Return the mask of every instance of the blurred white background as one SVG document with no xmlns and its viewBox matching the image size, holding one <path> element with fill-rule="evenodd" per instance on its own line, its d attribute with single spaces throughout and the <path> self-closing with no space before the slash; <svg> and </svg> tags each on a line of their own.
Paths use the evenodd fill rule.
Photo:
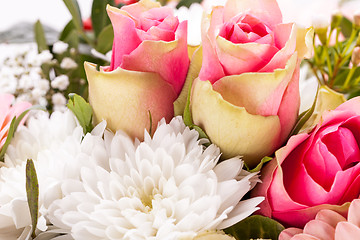
<svg viewBox="0 0 360 240">
<path fill-rule="evenodd" d="M 62 0 L 0 0 L 1 7 L 0 8 L 0 32 L 7 30 L 14 25 L 20 22 L 24 22 L 35 23 L 39 18 L 41 22 L 53 28 L 58 31 L 61 31 L 64 26 L 71 18 L 71 16 Z M 92 0 L 78 0 L 81 10 L 83 19 L 89 17 L 91 12 L 91 8 Z"/>
</svg>

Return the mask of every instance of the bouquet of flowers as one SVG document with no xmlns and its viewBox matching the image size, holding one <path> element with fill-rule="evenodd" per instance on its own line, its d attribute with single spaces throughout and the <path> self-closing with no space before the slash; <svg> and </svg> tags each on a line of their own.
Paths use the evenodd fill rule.
<svg viewBox="0 0 360 240">
<path fill-rule="evenodd" d="M 38 60 L 36 82 L 27 90 L 20 83 L 24 76 L 18 77 L 18 85 L 0 90 L 0 239 L 132 239 L 246 240 L 253 239 L 357 239 L 360 232 L 360 149 L 360 18 L 357 14 L 351 20 L 339 14 L 333 16 L 330 24 L 303 28 L 294 23 L 284 23 L 277 0 L 227 0 L 224 4 L 209 8 L 191 1 L 171 2 L 94 0 L 91 18 L 83 22 L 76 0 L 63 0 L 73 17 L 56 43 L 48 46 L 40 21 L 34 26 L 39 55 L 48 56 L 46 60 Z M 315 94 L 310 100 L 309 108 L 301 112 L 299 81 L 311 81 L 304 78 L 315 79 L 312 90 Z M 44 101 L 42 110 L 23 96 L 42 88 Z M 201 20 L 201 42 L 188 40 L 197 34 L 194 22 L 183 20 L 183 12 Z M 61 107 L 54 103 L 61 98 Z M 69 94 L 67 105 L 64 97 Z M 30 59 L 27 66 L 32 67 Z"/>
</svg>

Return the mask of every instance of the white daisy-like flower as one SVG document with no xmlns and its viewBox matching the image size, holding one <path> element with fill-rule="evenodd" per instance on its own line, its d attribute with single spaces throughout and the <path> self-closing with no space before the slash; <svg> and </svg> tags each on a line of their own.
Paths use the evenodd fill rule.
<svg viewBox="0 0 360 240">
<path fill-rule="evenodd" d="M 37 228 L 39 232 L 47 230 L 47 221 L 46 217 L 48 208 L 55 200 L 63 197 L 61 183 L 66 179 L 79 179 L 81 166 L 91 166 L 92 161 L 89 161 L 89 157 L 97 149 L 96 145 L 102 141 L 102 133 L 106 125 L 100 124 L 93 130 L 92 134 L 83 135 L 83 130 L 76 121 L 74 115 L 69 111 L 64 113 L 55 112 L 49 117 L 45 112 L 29 119 L 28 126 L 19 127 L 5 157 L 5 166 L 0 168 L 0 239 L 16 239 L 21 233 L 26 234 L 29 230 L 31 223 L 26 194 L 25 181 L 26 181 L 25 168 L 27 159 L 33 159 L 37 174 L 39 186 L 39 216 Z M 53 229 L 45 235 L 43 233 L 41 239 L 61 233 L 67 232 L 57 228 Z M 87 148 L 82 147 L 82 140 L 86 143 Z M 96 130 L 100 128 L 100 134 L 96 134 Z"/>
<path fill-rule="evenodd" d="M 198 133 L 186 127 L 180 117 L 176 117 L 168 124 L 161 121 L 152 139 L 146 131 L 144 142 L 134 142 L 125 134 L 119 131 L 115 134 L 105 131 L 104 144 L 97 144 L 99 154 L 90 156 L 92 160 L 102 164 L 94 167 L 82 167 L 79 180 L 65 180 L 61 188 L 65 197 L 54 202 L 49 208 L 48 218 L 55 226 L 70 230 L 74 239 L 166 239 L 191 238 L 207 230 L 222 229 L 232 225 L 248 216 L 259 208 L 255 207 L 264 199 L 261 197 L 240 201 L 245 194 L 259 181 L 256 173 L 249 173 L 242 170 L 243 164 L 240 158 L 233 158 L 219 163 L 220 151 L 214 144 L 205 149 L 198 140 Z M 83 142 L 84 149 L 92 149 L 93 145 L 88 146 Z M 104 160 L 104 151 L 108 155 Z"/>
</svg>

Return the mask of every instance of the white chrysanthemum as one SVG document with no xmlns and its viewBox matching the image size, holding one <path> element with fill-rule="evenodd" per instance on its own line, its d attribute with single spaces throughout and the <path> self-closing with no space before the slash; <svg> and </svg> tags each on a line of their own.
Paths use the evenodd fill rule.
<svg viewBox="0 0 360 240">
<path fill-rule="evenodd" d="M 198 132 L 186 128 L 181 118 L 177 117 L 172 120 L 170 124 L 160 123 L 152 139 L 146 132 L 144 142 L 134 144 L 132 140 L 122 132 L 118 132 L 114 135 L 106 131 L 102 152 L 107 152 L 106 162 L 103 154 L 97 156 L 99 162 L 103 164 L 92 168 L 82 167 L 80 180 L 66 180 L 62 186 L 63 193 L 67 196 L 60 200 L 56 200 L 49 208 L 49 220 L 56 226 L 70 229 L 73 237 L 79 239 L 174 239 L 187 237 L 191 238 L 204 231 L 226 228 L 243 219 L 259 208 L 255 207 L 262 201 L 263 197 L 240 201 L 243 196 L 255 185 L 258 180 L 256 173 L 251 174 L 243 170 L 243 162 L 238 158 L 229 159 L 218 164 L 220 153 L 218 148 L 214 144 L 204 149 L 198 140 Z"/>
<path fill-rule="evenodd" d="M 39 185 L 39 221 L 37 228 L 41 231 L 46 230 L 46 219 L 47 209 L 53 201 L 63 197 L 61 188 L 61 184 L 64 179 L 78 179 L 80 174 L 80 170 L 82 166 L 89 166 L 89 153 L 83 158 L 81 142 L 83 135 L 83 130 L 76 122 L 74 115 L 69 111 L 63 113 L 55 112 L 49 117 L 45 112 L 29 119 L 28 126 L 19 127 L 5 157 L 5 166 L 0 168 L 0 239 L 16 239 L 22 231 L 27 229 L 31 225 L 31 221 L 27 201 L 25 185 L 25 167 L 27 159 L 33 159 L 37 174 Z M 88 147 L 91 143 L 95 146 L 98 142 L 93 143 L 92 139 L 97 138 L 102 139 L 101 134 L 100 136 L 87 134 L 85 137 Z M 96 147 L 91 148 L 95 151 Z"/>
</svg>

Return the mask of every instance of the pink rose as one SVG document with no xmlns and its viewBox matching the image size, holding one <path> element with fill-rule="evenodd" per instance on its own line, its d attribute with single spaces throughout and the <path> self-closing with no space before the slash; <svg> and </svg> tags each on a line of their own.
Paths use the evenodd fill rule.
<svg viewBox="0 0 360 240">
<path fill-rule="evenodd" d="M 187 21 L 179 22 L 178 18 L 173 15 L 173 10 L 169 7 L 162 7 L 157 3 L 150 0 L 143 0 L 137 3 L 125 6 L 120 9 L 114 8 L 108 8 L 108 13 L 113 25 L 114 31 L 114 38 L 112 59 L 109 71 L 112 71 L 119 67 L 128 70 L 157 73 L 167 82 L 172 85 L 176 93 L 179 94 L 184 83 L 188 69 L 189 61 L 187 50 Z M 164 45 L 163 41 L 172 44 Z"/>
<path fill-rule="evenodd" d="M 202 34 L 203 48 L 203 60 L 199 78 L 194 84 L 192 99 L 192 111 L 195 124 L 200 125 L 206 132 L 212 141 L 218 145 L 226 157 L 242 155 L 249 166 L 255 166 L 263 156 L 271 154 L 285 141 L 296 121 L 299 107 L 299 92 L 298 85 L 300 61 L 307 52 L 311 42 L 311 31 L 297 29 L 293 23 L 283 24 L 281 13 L 275 0 L 229 0 L 224 7 L 215 7 L 210 15 L 204 18 Z"/>
<path fill-rule="evenodd" d="M 360 152 L 359 148 L 360 138 L 360 97 L 356 97 L 342 104 L 334 110 L 323 113 L 320 121 L 310 133 L 302 133 L 291 137 L 286 145 L 275 153 L 276 158 L 271 161 L 263 170 L 261 174 L 263 183 L 258 185 L 252 194 L 259 196 L 265 196 L 265 200 L 261 205 L 260 213 L 273 218 L 289 226 L 302 227 L 322 209 L 329 209 L 345 215 L 350 202 L 359 197 L 360 189 Z"/>
<path fill-rule="evenodd" d="M 108 13 L 113 25 L 114 37 L 111 65 L 97 71 L 95 66 L 85 62 L 85 67 L 89 84 L 89 97 L 96 121 L 106 120 L 109 128 L 114 131 L 121 129 L 134 138 L 143 139 L 144 129 L 150 130 L 150 127 L 154 131 L 159 120 L 165 118 L 168 122 L 174 115 L 173 103 L 178 96 L 184 84 L 189 65 L 189 60 L 187 46 L 187 22 L 179 22 L 178 18 L 173 15 L 171 8 L 161 7 L 159 3 L 149 0 L 141 0 L 143 1 L 120 8 L 108 7 Z M 150 113 L 152 121 L 151 126 Z"/>
<path fill-rule="evenodd" d="M 7 138 L 10 125 L 13 118 L 18 116 L 28 108 L 32 105 L 31 104 L 27 102 L 21 102 L 13 105 L 14 97 L 13 95 L 9 94 L 0 94 L 0 152 Z M 23 124 L 24 120 L 24 118 L 22 122 Z"/>
</svg>

